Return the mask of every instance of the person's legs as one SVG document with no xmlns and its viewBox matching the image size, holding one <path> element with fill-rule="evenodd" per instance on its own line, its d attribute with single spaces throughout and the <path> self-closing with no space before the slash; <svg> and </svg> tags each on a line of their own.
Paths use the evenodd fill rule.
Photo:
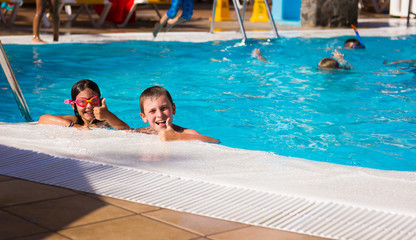
<svg viewBox="0 0 416 240">
<path fill-rule="evenodd" d="M 171 19 L 175 18 L 180 8 L 182 7 L 184 0 L 172 0 L 170 8 L 166 14 L 169 19 Z"/>
<path fill-rule="evenodd" d="M 166 32 L 176 25 L 185 21 L 189 21 L 191 18 L 193 14 L 193 0 L 181 0 L 183 1 L 182 8 L 182 15 L 173 19 L 169 19 L 168 21 L 168 25 L 166 29 Z"/>
<path fill-rule="evenodd" d="M 156 37 L 160 30 L 164 27 L 168 20 L 168 18 L 167 14 L 164 14 L 160 20 L 160 21 L 155 24 L 153 32 L 153 36 Z"/>
<path fill-rule="evenodd" d="M 33 31 L 33 37 L 32 42 L 37 43 L 47 43 L 42 40 L 41 40 L 39 32 L 40 26 L 40 22 L 42 17 L 44 13 L 43 2 L 43 0 L 36 0 L 36 7 L 35 14 L 33 19 L 33 23 L 32 27 Z"/>
<path fill-rule="evenodd" d="M 190 20 L 193 14 L 193 0 L 184 0 L 182 7 L 183 12 L 181 17 L 188 21 Z"/>
<path fill-rule="evenodd" d="M 172 0 L 170 8 L 167 13 L 163 15 L 159 22 L 155 24 L 154 30 L 153 32 L 153 36 L 156 37 L 159 32 L 165 25 L 170 19 L 175 19 L 176 16 L 183 3 L 184 0 Z"/>
</svg>

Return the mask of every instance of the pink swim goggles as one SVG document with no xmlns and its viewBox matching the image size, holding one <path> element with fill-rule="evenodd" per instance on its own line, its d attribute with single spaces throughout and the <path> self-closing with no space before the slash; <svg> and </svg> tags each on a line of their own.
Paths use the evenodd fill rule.
<svg viewBox="0 0 416 240">
<path fill-rule="evenodd" d="M 70 99 L 67 99 L 63 102 L 66 104 L 76 103 L 76 105 L 80 107 L 84 107 L 87 106 L 88 103 L 90 103 L 95 106 L 98 106 L 100 103 L 100 99 L 96 94 L 89 99 L 82 97 L 77 98 L 75 101 L 74 101 Z"/>
</svg>

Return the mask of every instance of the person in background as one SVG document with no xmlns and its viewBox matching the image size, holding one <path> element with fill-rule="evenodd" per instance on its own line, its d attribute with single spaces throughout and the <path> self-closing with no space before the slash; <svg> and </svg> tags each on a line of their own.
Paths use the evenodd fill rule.
<svg viewBox="0 0 416 240">
<path fill-rule="evenodd" d="M 46 8 L 48 8 L 52 16 L 53 37 L 53 41 L 58 41 L 59 39 L 59 24 L 60 24 L 58 8 L 59 4 L 59 0 L 36 0 L 36 7 L 35 14 L 33 19 L 33 23 L 32 27 L 33 31 L 33 36 L 32 43 L 47 43 L 41 39 L 39 31 L 40 31 L 40 26 L 42 19 L 42 18 L 45 13 Z"/>
<path fill-rule="evenodd" d="M 252 53 L 252 57 L 254 57 L 259 60 L 264 62 L 268 63 L 270 62 L 266 60 L 262 55 L 260 49 L 256 48 L 257 49 L 254 49 Z"/>
<path fill-rule="evenodd" d="M 354 38 L 350 38 L 352 39 L 347 39 L 344 43 L 344 48 L 347 49 L 364 49 L 365 47 L 360 41 Z"/>
<path fill-rule="evenodd" d="M 153 35 L 155 38 L 161 29 L 167 24 L 166 31 L 166 32 L 176 25 L 185 21 L 189 21 L 191 18 L 193 14 L 193 0 L 171 0 L 171 4 L 170 8 L 167 13 L 165 13 L 162 17 L 159 22 L 156 23 L 154 28 Z M 182 13 L 179 17 L 177 14 L 180 8 L 182 8 Z"/>
<path fill-rule="evenodd" d="M 352 69 L 352 66 L 344 59 L 344 55 L 339 52 L 336 50 L 331 54 L 332 58 L 324 58 L 319 62 L 318 66 L 319 68 L 328 69 Z"/>
</svg>

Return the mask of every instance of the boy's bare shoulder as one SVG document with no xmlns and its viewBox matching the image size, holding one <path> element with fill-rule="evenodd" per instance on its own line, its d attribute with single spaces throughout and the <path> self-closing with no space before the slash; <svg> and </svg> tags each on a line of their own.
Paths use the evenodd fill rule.
<svg viewBox="0 0 416 240">
<path fill-rule="evenodd" d="M 135 132 L 149 134 L 154 134 L 156 135 L 157 133 L 153 128 L 149 127 L 145 127 L 141 128 L 137 128 L 133 130 Z"/>
<path fill-rule="evenodd" d="M 172 127 L 176 132 L 191 134 L 198 135 L 201 134 L 195 130 L 187 128 L 186 128 L 173 124 Z"/>
</svg>

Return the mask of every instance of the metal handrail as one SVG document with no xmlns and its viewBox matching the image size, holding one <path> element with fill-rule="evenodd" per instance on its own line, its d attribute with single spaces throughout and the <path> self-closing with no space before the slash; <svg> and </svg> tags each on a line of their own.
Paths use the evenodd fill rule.
<svg viewBox="0 0 416 240">
<path fill-rule="evenodd" d="M 30 115 L 30 112 L 22 92 L 17 81 L 10 64 L 2 44 L 1 39 L 0 42 L 0 52 L 1 50 L 0 58 L 0 62 L 7 79 L 12 90 L 15 99 L 21 113 L 27 122 L 29 122 L 33 121 Z"/>
<path fill-rule="evenodd" d="M 232 0 L 237 17 L 239 23 L 240 29 L 243 35 L 243 40 L 246 40 L 247 38 L 244 26 L 244 20 L 246 8 L 247 0 L 244 0 L 242 17 L 241 15 L 236 1 L 237 0 Z M 273 28 L 276 38 L 278 38 L 279 37 L 277 29 L 269 6 L 267 0 L 264 0 L 264 1 L 269 18 L 270 21 L 269 21 Z M 213 3 L 212 15 L 211 20 L 210 33 L 213 33 L 214 28 L 215 16 L 217 1 L 218 0 L 214 0 Z"/>
<path fill-rule="evenodd" d="M 416 17 L 416 13 L 412 12 L 411 9 L 412 4 L 412 0 L 409 0 L 408 12 L 407 19 L 407 26 L 409 26 L 410 22 L 410 15 L 415 15 Z"/>
</svg>

